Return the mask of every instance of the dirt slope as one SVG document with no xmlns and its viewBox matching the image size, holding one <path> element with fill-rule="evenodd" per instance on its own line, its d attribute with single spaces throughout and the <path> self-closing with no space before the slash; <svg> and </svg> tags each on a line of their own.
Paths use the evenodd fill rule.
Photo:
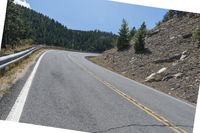
<svg viewBox="0 0 200 133">
<path fill-rule="evenodd" d="M 145 84 L 162 91 L 168 94 L 188 101 L 193 103 L 197 103 L 197 98 L 200 81 L 200 48 L 198 44 L 193 41 L 192 36 L 193 31 L 200 25 L 200 15 L 194 15 L 192 16 L 189 14 L 181 18 L 175 18 L 168 21 L 160 25 L 149 31 L 146 40 L 146 52 L 141 54 L 135 54 L 133 47 L 128 50 L 119 52 L 115 49 L 110 50 L 103 53 L 102 55 L 92 59 L 94 62 L 126 76 L 130 78 Z"/>
</svg>

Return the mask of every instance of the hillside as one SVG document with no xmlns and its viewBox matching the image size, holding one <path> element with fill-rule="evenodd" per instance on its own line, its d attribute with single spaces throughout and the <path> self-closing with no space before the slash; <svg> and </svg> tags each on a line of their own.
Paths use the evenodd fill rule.
<svg viewBox="0 0 200 133">
<path fill-rule="evenodd" d="M 116 37 L 114 34 L 97 30 L 91 31 L 83 31 L 70 29 L 63 25 L 57 21 L 33 10 L 13 3 L 13 0 L 9 0 L 7 10 L 2 44 L 2 48 L 10 48 L 8 47 L 14 48 L 28 43 L 35 44 L 44 44 L 52 46 L 58 46 L 76 50 L 94 52 L 102 52 L 109 49 L 113 48 L 113 43 Z"/>
<path fill-rule="evenodd" d="M 193 41 L 192 36 L 193 31 L 200 25 L 200 15 L 189 13 L 181 17 L 176 17 L 160 24 L 160 25 L 149 31 L 147 37 L 145 38 L 146 52 L 139 54 L 135 54 L 133 46 L 128 50 L 119 51 L 115 48 L 111 50 L 105 52 L 101 55 L 95 58 L 90 58 L 95 62 L 101 65 L 126 76 L 137 81 L 162 91 L 168 94 L 193 103 L 197 102 L 198 91 L 200 82 L 200 47 L 197 43 Z"/>
</svg>

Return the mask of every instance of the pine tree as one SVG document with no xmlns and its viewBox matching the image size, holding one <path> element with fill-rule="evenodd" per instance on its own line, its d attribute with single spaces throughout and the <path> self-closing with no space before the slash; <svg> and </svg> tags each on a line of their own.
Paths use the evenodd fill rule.
<svg viewBox="0 0 200 133">
<path fill-rule="evenodd" d="M 135 27 L 133 27 L 130 31 L 129 40 L 131 40 L 135 35 L 137 31 Z"/>
<path fill-rule="evenodd" d="M 138 31 L 133 40 L 134 44 L 135 53 L 137 53 L 145 50 L 145 43 L 146 29 L 146 25 L 144 21 Z"/>
<path fill-rule="evenodd" d="M 127 22 L 126 22 L 124 18 L 122 21 L 121 29 L 120 27 L 119 35 L 117 43 L 117 46 L 118 50 L 122 50 L 128 47 L 129 45 L 129 30 Z"/>
</svg>

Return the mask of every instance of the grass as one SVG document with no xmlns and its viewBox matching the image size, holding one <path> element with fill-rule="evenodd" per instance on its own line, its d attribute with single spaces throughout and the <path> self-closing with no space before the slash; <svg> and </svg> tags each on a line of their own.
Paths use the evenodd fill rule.
<svg viewBox="0 0 200 133">
<path fill-rule="evenodd" d="M 87 56 L 86 58 L 91 61 L 97 64 L 96 56 Z"/>
</svg>

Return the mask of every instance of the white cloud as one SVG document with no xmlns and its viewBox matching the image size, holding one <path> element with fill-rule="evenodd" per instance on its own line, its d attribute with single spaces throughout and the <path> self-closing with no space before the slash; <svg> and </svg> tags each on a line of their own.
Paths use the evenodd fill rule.
<svg viewBox="0 0 200 133">
<path fill-rule="evenodd" d="M 28 8 L 31 8 L 29 2 L 28 4 L 26 0 L 14 0 L 14 3 Z"/>
</svg>

